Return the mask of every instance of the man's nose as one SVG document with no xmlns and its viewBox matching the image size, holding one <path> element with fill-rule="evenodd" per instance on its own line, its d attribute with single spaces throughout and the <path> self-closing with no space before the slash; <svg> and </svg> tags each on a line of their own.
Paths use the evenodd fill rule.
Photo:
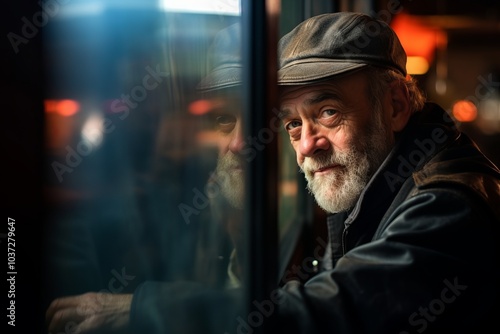
<svg viewBox="0 0 500 334">
<path fill-rule="evenodd" d="M 303 156 L 310 157 L 321 151 L 328 150 L 330 147 L 330 143 L 327 137 L 323 134 L 315 127 L 307 124 L 303 124 L 299 147 L 299 153 Z"/>
<path fill-rule="evenodd" d="M 235 154 L 239 154 L 244 147 L 245 143 L 243 135 L 243 130 L 241 124 L 241 122 L 238 122 L 235 127 L 232 133 L 231 134 L 231 138 L 229 143 L 229 147 L 228 147 L 231 152 Z"/>
</svg>

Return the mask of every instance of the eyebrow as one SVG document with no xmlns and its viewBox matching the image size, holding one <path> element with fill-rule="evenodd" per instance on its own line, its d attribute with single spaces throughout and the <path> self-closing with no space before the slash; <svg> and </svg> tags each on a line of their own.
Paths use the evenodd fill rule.
<svg viewBox="0 0 500 334">
<path fill-rule="evenodd" d="M 323 92 L 321 93 L 320 93 L 316 96 L 309 99 L 306 99 L 304 102 L 305 105 L 310 106 L 315 104 L 320 103 L 326 100 L 340 100 L 340 96 L 337 94 L 333 92 Z"/>
<path fill-rule="evenodd" d="M 277 117 L 281 120 L 283 120 L 292 114 L 292 113 L 289 109 L 285 108 L 286 109 L 282 109 L 277 113 Z"/>
<path fill-rule="evenodd" d="M 311 98 L 304 101 L 305 106 L 309 106 L 320 103 L 326 100 L 340 100 L 340 96 L 336 93 L 332 92 L 320 92 L 315 96 Z M 282 120 L 291 115 L 293 113 L 287 108 L 283 108 L 285 109 L 281 109 L 277 115 L 280 120 Z"/>
</svg>

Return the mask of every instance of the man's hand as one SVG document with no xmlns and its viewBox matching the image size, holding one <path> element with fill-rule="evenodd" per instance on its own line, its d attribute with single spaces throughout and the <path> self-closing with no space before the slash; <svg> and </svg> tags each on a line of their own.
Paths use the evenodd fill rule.
<svg viewBox="0 0 500 334">
<path fill-rule="evenodd" d="M 59 298 L 54 300 L 46 311 L 46 318 L 49 333 L 70 333 L 74 334 L 93 333 L 127 333 L 129 328 L 130 309 L 133 295 L 129 294 L 91 293 L 87 293 L 82 295 Z"/>
</svg>

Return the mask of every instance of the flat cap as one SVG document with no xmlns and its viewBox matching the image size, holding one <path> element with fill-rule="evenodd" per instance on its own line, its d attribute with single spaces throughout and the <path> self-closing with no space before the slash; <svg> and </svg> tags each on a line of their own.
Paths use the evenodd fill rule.
<svg viewBox="0 0 500 334">
<path fill-rule="evenodd" d="M 278 59 L 279 63 L 278 78 L 278 85 L 291 85 L 308 84 L 369 65 L 373 65 L 392 69 L 406 76 L 406 54 L 397 36 L 388 24 L 364 14 L 351 12 L 338 12 L 315 16 L 304 21 L 280 39 L 278 47 Z"/>
</svg>

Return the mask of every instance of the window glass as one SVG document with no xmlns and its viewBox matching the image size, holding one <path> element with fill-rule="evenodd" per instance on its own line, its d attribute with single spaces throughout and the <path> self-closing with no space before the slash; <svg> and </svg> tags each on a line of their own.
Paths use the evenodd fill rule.
<svg viewBox="0 0 500 334">
<path fill-rule="evenodd" d="M 44 238 L 45 256 L 44 303 L 48 306 L 54 299 L 93 292 L 114 295 L 131 294 L 145 323 L 145 332 L 166 331 L 162 311 L 177 308 L 169 302 L 173 294 L 192 293 L 193 297 L 183 299 L 194 313 L 209 291 L 225 292 L 211 308 L 213 314 L 197 317 L 197 324 L 184 320 L 180 326 L 237 330 L 237 316 L 228 316 L 240 302 L 244 266 L 238 248 L 245 247 L 242 239 L 244 203 L 244 162 L 240 156 L 243 135 L 241 123 L 241 6 L 239 1 L 130 1 L 72 1 L 58 8 L 59 12 L 44 32 L 44 54 L 46 78 L 45 105 L 45 189 L 47 201 L 47 220 Z M 65 325 L 76 326 L 78 321 L 69 322 Z M 131 310 L 131 321 L 138 319 Z"/>
</svg>

